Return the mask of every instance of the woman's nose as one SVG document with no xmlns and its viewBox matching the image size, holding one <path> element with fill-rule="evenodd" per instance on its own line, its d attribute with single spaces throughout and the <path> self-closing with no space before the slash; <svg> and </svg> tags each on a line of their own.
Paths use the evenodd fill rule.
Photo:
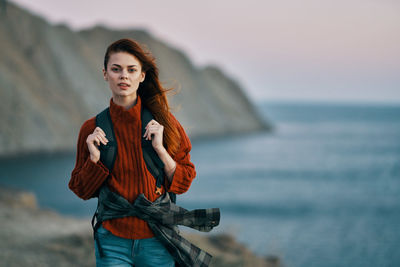
<svg viewBox="0 0 400 267">
<path fill-rule="evenodd" d="M 121 73 L 121 79 L 124 79 L 128 77 L 127 72 L 128 71 L 122 70 Z"/>
</svg>

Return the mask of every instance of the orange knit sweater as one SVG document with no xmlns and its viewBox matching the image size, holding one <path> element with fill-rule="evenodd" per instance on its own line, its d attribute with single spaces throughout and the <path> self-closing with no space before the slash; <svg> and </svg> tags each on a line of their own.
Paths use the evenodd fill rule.
<svg viewBox="0 0 400 267">
<path fill-rule="evenodd" d="M 132 203 L 141 192 L 151 201 L 155 200 L 160 196 L 155 193 L 155 179 L 148 170 L 142 156 L 141 139 L 141 122 L 140 118 L 141 102 L 140 96 L 138 96 L 136 104 L 128 110 L 115 104 L 112 98 L 110 100 L 110 113 L 117 142 L 117 149 L 118 153 L 114 165 L 109 181 L 109 186 L 111 190 L 120 194 Z M 92 133 L 95 128 L 95 117 L 93 117 L 83 123 L 79 133 L 77 148 L 76 164 L 72 172 L 69 187 L 76 195 L 85 200 L 90 199 L 95 192 L 101 185 L 109 175 L 108 169 L 99 161 L 95 164 L 90 158 L 90 154 L 86 142 L 87 136 Z M 177 194 L 181 194 L 187 191 L 196 175 L 194 164 L 190 160 L 191 143 L 183 128 L 176 118 L 170 113 L 171 116 L 181 136 L 180 147 L 177 153 L 172 157 L 176 162 L 176 169 L 173 176 L 171 185 L 166 178 L 166 184 L 162 188 L 162 194 L 166 190 Z M 148 238 L 154 236 L 146 221 L 131 216 L 131 217 L 120 218 L 104 221 L 103 226 L 115 235 L 125 238 L 136 239 Z"/>
</svg>

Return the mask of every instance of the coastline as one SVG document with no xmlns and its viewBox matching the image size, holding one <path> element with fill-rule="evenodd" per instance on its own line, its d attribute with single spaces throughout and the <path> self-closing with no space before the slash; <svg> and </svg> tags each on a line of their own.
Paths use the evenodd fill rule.
<svg viewBox="0 0 400 267">
<path fill-rule="evenodd" d="M 0 243 L 0 257 L 4 266 L 95 266 L 92 230 L 90 223 L 87 219 L 82 219 L 64 216 L 50 210 L 42 209 L 37 205 L 36 196 L 31 193 L 10 188 L 0 187 L 0 216 L 3 220 L 0 230 L 0 239 L 4 241 Z M 264 258 L 258 257 L 242 244 L 236 241 L 233 236 L 225 233 L 205 235 L 189 233 L 182 230 L 182 235 L 190 241 L 213 255 L 210 266 L 220 267 L 227 266 L 252 266 L 279 267 L 283 266 L 279 258 L 272 256 Z"/>
</svg>

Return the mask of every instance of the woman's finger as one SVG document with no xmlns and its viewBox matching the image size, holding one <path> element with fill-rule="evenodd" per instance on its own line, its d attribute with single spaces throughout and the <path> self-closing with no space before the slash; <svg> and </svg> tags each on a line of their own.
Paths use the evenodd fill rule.
<svg viewBox="0 0 400 267">
<path fill-rule="evenodd" d="M 147 129 L 150 130 L 152 131 L 152 133 L 157 132 L 162 130 L 164 128 L 160 125 L 154 125 L 152 126 L 151 126 Z"/>
<path fill-rule="evenodd" d="M 152 133 L 148 128 L 146 136 L 146 140 L 151 140 L 151 139 L 152 135 L 151 137 Z"/>
<path fill-rule="evenodd" d="M 146 140 L 151 140 L 152 136 L 152 134 L 155 134 L 159 132 L 162 132 L 163 128 L 163 126 L 156 121 L 155 120 L 151 120 L 146 126 L 146 130 L 143 136 Z"/>
<path fill-rule="evenodd" d="M 146 125 L 145 129 L 146 128 L 147 130 L 148 127 L 152 125 L 155 125 L 160 124 L 158 122 L 153 119 Z"/>
<path fill-rule="evenodd" d="M 94 132 L 98 132 L 102 134 L 104 136 L 106 136 L 105 132 L 99 127 L 96 127 L 94 131 Z"/>
<path fill-rule="evenodd" d="M 98 136 L 104 145 L 106 145 L 108 143 L 108 139 L 101 134 L 96 135 Z"/>
<path fill-rule="evenodd" d="M 149 127 L 147 131 L 148 131 L 148 139 L 152 140 L 151 139 L 152 135 L 154 135 L 158 133 L 158 132 L 162 132 L 159 130 L 162 129 L 158 126 L 152 126 L 150 127 Z"/>
<path fill-rule="evenodd" d="M 143 137 L 147 137 L 146 136 L 148 132 L 148 129 L 147 126 L 144 134 Z"/>
<path fill-rule="evenodd" d="M 150 128 L 147 128 L 145 132 L 144 133 L 143 137 L 147 138 L 145 139 L 148 140 L 150 139 L 148 138 L 152 136 L 149 135 L 151 135 Z"/>
<path fill-rule="evenodd" d="M 94 139 L 95 143 L 96 141 L 97 146 L 100 146 L 100 142 L 101 142 L 99 137 L 97 136 L 95 136 Z"/>
<path fill-rule="evenodd" d="M 101 132 L 97 132 L 96 135 L 97 136 L 101 139 L 99 140 L 103 140 L 104 142 L 108 142 L 108 140 Z"/>
</svg>

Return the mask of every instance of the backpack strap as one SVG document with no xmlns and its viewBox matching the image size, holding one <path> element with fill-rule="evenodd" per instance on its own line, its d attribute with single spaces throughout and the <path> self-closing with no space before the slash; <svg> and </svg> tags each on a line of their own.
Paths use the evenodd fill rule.
<svg viewBox="0 0 400 267">
<path fill-rule="evenodd" d="M 96 116 L 96 126 L 99 126 L 104 131 L 109 142 L 104 146 L 101 142 L 99 147 L 100 153 L 100 159 L 103 164 L 108 168 L 111 174 L 114 165 L 117 153 L 117 145 L 110 114 L 109 107 L 108 107 Z"/>
<path fill-rule="evenodd" d="M 161 187 L 164 183 L 165 175 L 164 168 L 164 164 L 154 149 L 152 145 L 152 140 L 146 140 L 143 136 L 146 130 L 145 127 L 154 117 L 150 111 L 142 104 L 141 114 L 142 130 L 142 151 L 144 159 L 148 169 L 153 176 L 156 180 L 156 193 L 161 194 Z M 168 192 L 171 200 L 174 203 L 176 203 L 176 194 L 172 193 L 173 192 Z"/>
<path fill-rule="evenodd" d="M 100 190 L 107 187 L 106 182 L 109 178 L 114 165 L 117 153 L 117 144 L 110 115 L 109 106 L 101 112 L 96 116 L 96 126 L 100 127 L 105 133 L 108 140 L 108 143 L 105 145 L 101 143 L 99 147 L 100 153 L 100 160 L 108 169 L 110 174 L 109 175 L 97 191 L 94 196 L 99 197 Z M 98 201 L 96 210 L 92 218 L 91 223 L 93 230 L 95 242 L 96 242 L 99 249 L 100 255 L 101 257 L 103 254 L 96 232 L 98 228 L 101 224 L 103 220 L 98 220 L 99 202 Z"/>
<path fill-rule="evenodd" d="M 141 116 L 142 128 L 142 147 L 143 157 L 146 163 L 148 169 L 156 180 L 156 184 L 157 188 L 160 188 L 164 181 L 164 164 L 158 156 L 158 155 L 155 151 L 152 146 L 152 140 L 146 140 L 143 136 L 146 130 L 145 128 L 148 123 L 154 118 L 150 111 L 142 106 Z"/>
</svg>

